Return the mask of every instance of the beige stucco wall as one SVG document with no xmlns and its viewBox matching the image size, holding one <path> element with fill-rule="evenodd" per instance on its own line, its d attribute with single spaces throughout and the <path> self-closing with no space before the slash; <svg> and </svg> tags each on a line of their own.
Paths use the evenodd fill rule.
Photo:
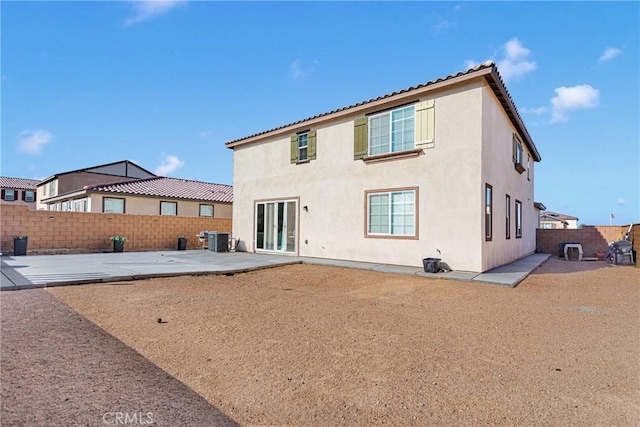
<svg viewBox="0 0 640 427">
<path fill-rule="evenodd" d="M 493 237 L 491 241 L 484 241 L 484 216 L 482 216 L 482 226 L 481 230 L 483 259 L 482 270 L 486 270 L 509 262 L 534 252 L 536 243 L 536 230 L 538 223 L 538 211 L 534 206 L 534 161 L 531 157 L 529 175 L 526 170 L 521 174 L 515 170 L 512 160 L 512 137 L 514 129 L 490 88 L 484 86 L 482 92 L 483 118 L 482 134 L 483 138 L 482 178 L 477 192 L 484 194 L 485 182 L 493 186 Z M 515 221 L 516 217 L 515 200 L 522 202 L 522 238 L 515 238 Z M 506 193 L 511 196 L 511 238 L 506 240 Z M 525 168 L 527 156 L 532 156 L 523 143 L 523 156 Z M 477 209 L 481 212 L 484 207 L 483 197 Z M 525 141 L 521 135 L 520 140 Z"/>
<path fill-rule="evenodd" d="M 537 224 L 537 218 L 525 212 L 525 239 L 510 239 L 516 248 L 502 256 L 499 241 L 492 248 L 484 243 L 483 208 L 485 178 L 493 180 L 496 197 L 509 187 L 510 171 L 516 174 L 511 161 L 511 127 L 506 118 L 499 115 L 500 108 L 497 104 L 488 123 L 483 122 L 482 107 L 494 103 L 479 80 L 465 87 L 435 94 L 435 147 L 427 149 L 419 157 L 368 164 L 353 158 L 353 117 L 317 128 L 317 159 L 307 164 L 290 164 L 290 135 L 234 148 L 234 234 L 245 241 L 250 252 L 254 247 L 254 200 L 300 197 L 298 255 L 415 266 L 420 267 L 424 257 L 439 257 L 456 270 L 481 271 L 523 255 L 529 248 L 531 238 L 535 246 L 535 235 L 528 224 Z M 366 211 L 365 190 L 414 187 L 419 190 L 419 233 L 418 240 L 365 238 Z M 527 202 L 533 210 L 532 191 L 512 188 L 512 200 L 519 199 L 528 213 Z M 490 136 L 505 138 L 487 154 L 482 149 L 483 138 L 487 142 Z M 494 233 L 498 236 L 503 229 L 503 216 L 494 215 Z M 503 212 L 498 197 L 493 205 L 496 212 Z M 504 163 L 504 169 L 491 166 L 493 160 Z M 483 133 L 483 126 L 490 126 L 490 130 Z M 308 212 L 302 211 L 301 206 L 308 206 Z M 483 262 L 483 252 L 488 258 Z"/>
<path fill-rule="evenodd" d="M 199 216 L 199 208 L 201 204 L 214 205 L 214 217 L 219 218 L 231 218 L 233 209 L 231 204 L 170 199 L 162 199 L 150 197 L 105 195 L 99 194 L 91 194 L 90 199 L 90 212 L 102 212 L 103 202 L 103 197 L 112 198 L 125 198 L 125 214 L 152 215 L 159 215 L 160 211 L 160 201 L 174 202 L 178 202 L 177 211 L 178 216 Z"/>
</svg>

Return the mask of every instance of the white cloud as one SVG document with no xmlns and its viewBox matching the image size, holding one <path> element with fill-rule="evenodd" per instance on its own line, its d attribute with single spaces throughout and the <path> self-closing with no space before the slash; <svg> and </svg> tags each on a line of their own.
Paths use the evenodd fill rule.
<svg viewBox="0 0 640 427">
<path fill-rule="evenodd" d="M 622 50 L 618 48 L 609 47 L 605 49 L 605 50 L 602 54 L 599 59 L 599 62 L 605 62 L 610 60 L 618 56 L 622 53 Z"/>
<path fill-rule="evenodd" d="M 435 24 L 433 28 L 436 33 L 438 33 L 450 27 L 450 24 L 448 20 L 446 19 L 444 19 L 442 20 L 436 24 Z"/>
<path fill-rule="evenodd" d="M 181 160 L 177 157 L 172 155 L 166 155 L 160 166 L 156 168 L 155 173 L 156 175 L 165 176 L 169 175 L 181 168 L 185 165 L 185 162 Z"/>
<path fill-rule="evenodd" d="M 621 206 L 626 204 L 627 202 L 624 198 L 620 197 L 617 200 L 617 204 Z"/>
<path fill-rule="evenodd" d="M 295 59 L 291 64 L 289 68 L 289 74 L 290 78 L 297 80 L 304 78 L 310 74 L 315 71 L 316 66 L 319 64 L 319 60 L 313 60 L 311 64 L 305 67 L 300 59 Z"/>
<path fill-rule="evenodd" d="M 528 114 L 541 115 L 547 112 L 548 108 L 544 106 L 540 106 L 542 107 L 530 108 L 523 108 L 519 110 L 522 112 Z"/>
<path fill-rule="evenodd" d="M 482 63 L 483 62 L 479 62 L 472 60 L 465 60 L 465 69 L 469 69 L 474 68 Z"/>
<path fill-rule="evenodd" d="M 593 108 L 597 106 L 599 101 L 599 90 L 595 89 L 589 85 L 580 85 L 571 87 L 560 87 L 555 89 L 556 96 L 551 99 L 552 109 L 552 116 L 551 123 L 560 122 L 564 122 L 568 121 L 567 114 L 570 110 Z"/>
<path fill-rule="evenodd" d="M 211 137 L 213 135 L 213 131 L 209 130 L 207 130 L 198 133 L 198 137 L 203 139 Z"/>
<path fill-rule="evenodd" d="M 150 20 L 156 17 L 164 14 L 178 6 L 186 4 L 186 0 L 137 0 L 133 2 L 133 14 L 125 20 L 125 25 L 131 25 Z"/>
<path fill-rule="evenodd" d="M 47 131 L 43 130 L 25 130 L 18 135 L 18 150 L 30 154 L 37 155 L 41 153 L 44 146 L 50 143 L 55 139 L 54 135 Z"/>
<path fill-rule="evenodd" d="M 514 37 L 504 44 L 504 51 L 505 57 L 497 63 L 501 75 L 506 82 L 516 78 L 518 78 L 529 72 L 534 71 L 537 67 L 536 62 L 527 60 L 531 52 L 531 51 L 522 44 L 518 39 Z"/>
</svg>

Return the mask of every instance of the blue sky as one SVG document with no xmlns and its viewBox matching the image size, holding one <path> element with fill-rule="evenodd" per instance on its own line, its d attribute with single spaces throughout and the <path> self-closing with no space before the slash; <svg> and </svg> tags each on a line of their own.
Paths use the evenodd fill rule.
<svg viewBox="0 0 640 427">
<path fill-rule="evenodd" d="M 612 213 L 614 225 L 640 221 L 640 2 L 245 2 L 169 1 L 57 2 L 5 1 L 1 2 L 2 175 L 38 179 L 60 172 L 127 159 L 161 175 L 231 184 L 233 178 L 232 151 L 224 147 L 225 142 L 461 71 L 490 58 L 495 61 L 543 159 L 536 166 L 535 198 L 552 211 L 578 216 L 584 224 L 608 224 Z"/>
</svg>

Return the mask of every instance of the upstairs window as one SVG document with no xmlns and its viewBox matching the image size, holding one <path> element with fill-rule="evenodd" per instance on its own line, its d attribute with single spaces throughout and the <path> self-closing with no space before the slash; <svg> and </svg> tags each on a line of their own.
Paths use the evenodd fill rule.
<svg viewBox="0 0 640 427">
<path fill-rule="evenodd" d="M 514 132 L 513 137 L 513 148 L 512 159 L 515 168 L 520 174 L 524 172 L 525 168 L 523 164 L 523 149 L 522 144 Z"/>
<path fill-rule="evenodd" d="M 354 160 L 362 159 L 366 162 L 373 162 L 387 159 L 406 158 L 417 156 L 423 149 L 435 148 L 435 136 L 434 129 L 435 123 L 434 106 L 436 102 L 432 99 L 378 113 L 374 113 L 368 116 L 356 118 L 354 122 Z"/>
<path fill-rule="evenodd" d="M 2 198 L 6 201 L 12 201 L 16 200 L 15 197 L 15 190 L 13 189 L 7 189 L 3 190 L 3 196 Z"/>
<path fill-rule="evenodd" d="M 29 191 L 27 190 L 23 192 L 23 200 L 27 202 L 34 202 L 35 200 L 35 191 Z"/>
<path fill-rule="evenodd" d="M 291 137 L 291 164 L 300 163 L 304 163 L 316 159 L 316 130 L 307 130 L 309 131 L 300 132 Z"/>
<path fill-rule="evenodd" d="M 415 106 L 409 106 L 373 116 L 369 117 L 369 155 L 373 155 L 410 150 L 414 148 L 415 138 Z"/>
<path fill-rule="evenodd" d="M 55 196 L 56 194 L 56 181 L 54 180 L 49 183 L 49 195 L 51 196 Z"/>
</svg>

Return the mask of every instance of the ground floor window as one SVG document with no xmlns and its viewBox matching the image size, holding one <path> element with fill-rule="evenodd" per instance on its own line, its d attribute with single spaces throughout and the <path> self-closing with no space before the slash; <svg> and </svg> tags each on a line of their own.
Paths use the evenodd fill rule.
<svg viewBox="0 0 640 427">
<path fill-rule="evenodd" d="M 516 200 L 515 204 L 516 212 L 515 211 L 516 217 L 516 238 L 521 238 L 522 236 L 522 204 L 520 201 Z"/>
<path fill-rule="evenodd" d="M 255 240 L 256 250 L 287 252 L 295 253 L 297 249 L 297 231 L 298 217 L 297 200 L 276 200 L 272 201 L 264 201 L 256 202 L 255 207 Z"/>
<path fill-rule="evenodd" d="M 202 217 L 213 217 L 214 215 L 214 207 L 213 205 L 209 205 L 201 204 L 200 207 L 199 212 L 200 210 L 199 215 Z"/>
<path fill-rule="evenodd" d="M 177 202 L 171 202 L 161 201 L 160 204 L 160 215 L 176 216 L 177 214 Z"/>
<path fill-rule="evenodd" d="M 109 198 L 105 197 L 103 200 L 103 212 L 108 213 L 125 213 L 125 199 L 121 198 Z"/>
<path fill-rule="evenodd" d="M 506 210 L 505 215 L 506 213 L 506 239 L 510 239 L 510 231 L 511 211 L 511 207 L 510 202 L 511 204 L 511 197 L 507 193 L 505 202 Z"/>
<path fill-rule="evenodd" d="M 492 186 L 486 183 L 485 188 L 485 241 L 492 241 Z"/>
<path fill-rule="evenodd" d="M 78 199 L 73 201 L 73 211 L 78 212 L 87 212 L 88 210 L 88 200 L 89 199 L 86 198 L 82 199 Z"/>
<path fill-rule="evenodd" d="M 386 237 L 388 236 L 410 238 L 417 238 L 417 188 L 412 188 L 408 189 L 374 190 L 365 192 L 367 210 L 366 215 L 366 237 Z"/>
</svg>

